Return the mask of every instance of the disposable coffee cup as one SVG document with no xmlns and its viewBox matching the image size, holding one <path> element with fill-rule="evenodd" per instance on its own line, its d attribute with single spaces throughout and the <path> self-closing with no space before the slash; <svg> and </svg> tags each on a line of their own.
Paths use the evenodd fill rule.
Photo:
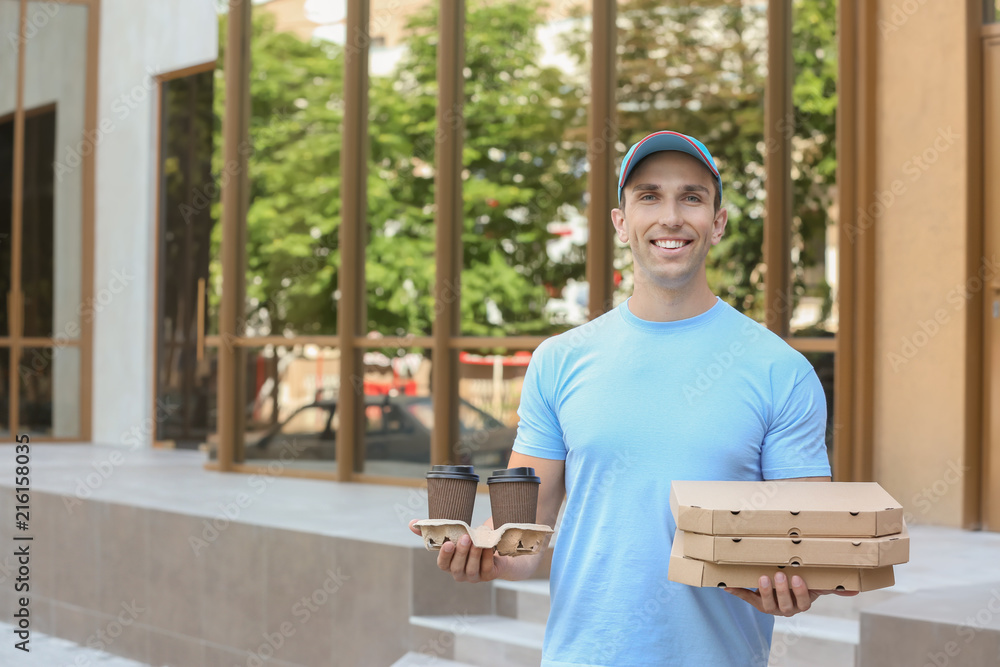
<svg viewBox="0 0 1000 667">
<path fill-rule="evenodd" d="M 429 519 L 442 519 L 463 521 L 471 525 L 475 499 L 479 478 L 471 465 L 436 465 L 426 474 L 427 482 Z"/>
<path fill-rule="evenodd" d="M 532 467 L 519 467 L 495 471 L 487 480 L 489 488 L 494 529 L 509 523 L 536 523 L 537 502 L 540 480 Z"/>
</svg>

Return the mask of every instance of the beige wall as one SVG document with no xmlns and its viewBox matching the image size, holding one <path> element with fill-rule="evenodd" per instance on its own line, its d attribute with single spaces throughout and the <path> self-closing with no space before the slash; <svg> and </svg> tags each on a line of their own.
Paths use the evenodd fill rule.
<svg viewBox="0 0 1000 667">
<path fill-rule="evenodd" d="M 880 218 L 875 205 L 876 266 L 874 477 L 911 513 L 913 522 L 960 526 L 963 477 L 964 402 L 979 398 L 965 396 L 966 307 L 978 307 L 979 301 L 963 299 L 966 272 L 967 230 L 966 195 L 968 175 L 966 167 L 967 114 L 966 18 L 959 2 L 879 0 L 879 32 L 877 36 L 877 195 L 885 204 Z"/>
</svg>

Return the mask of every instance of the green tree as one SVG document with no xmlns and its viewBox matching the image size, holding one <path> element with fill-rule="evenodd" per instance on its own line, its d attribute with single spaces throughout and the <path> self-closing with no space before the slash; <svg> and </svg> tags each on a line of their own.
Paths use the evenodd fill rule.
<svg viewBox="0 0 1000 667">
<path fill-rule="evenodd" d="M 538 66 L 540 47 L 535 32 L 541 20 L 538 3 L 504 2 L 470 6 L 466 17 L 465 146 L 462 311 L 465 334 L 547 333 L 554 330 L 543 310 L 551 289 L 559 290 L 569 277 L 581 274 L 585 254 L 581 246 L 568 260 L 554 265 L 546 255 L 547 224 L 565 218 L 567 206 L 578 209 L 583 205 L 585 146 L 578 128 L 584 127 L 587 114 L 577 87 L 566 85 L 562 71 Z M 335 331 L 338 251 L 343 48 L 329 43 L 306 43 L 291 34 L 276 32 L 270 15 L 254 12 L 251 87 L 251 202 L 248 216 L 247 323 L 255 332 L 308 334 Z M 367 277 L 368 328 L 388 334 L 429 333 L 434 317 L 434 164 L 437 129 L 436 37 L 437 7 L 433 6 L 411 18 L 405 56 L 391 76 L 370 78 Z M 503 323 L 489 324 L 486 312 L 488 299 L 499 309 Z M 221 119 L 226 101 L 217 86 L 216 113 Z M 217 151 L 215 173 L 227 176 Z"/>
<path fill-rule="evenodd" d="M 250 144 L 239 149 L 249 152 L 250 204 L 247 216 L 247 306 L 244 318 L 248 331 L 258 334 L 296 334 L 333 333 L 336 325 L 335 298 L 339 260 L 337 233 L 340 222 L 340 160 L 343 76 L 343 48 L 327 42 L 305 43 L 292 34 L 276 32 L 272 15 L 255 11 L 252 26 Z M 222 164 L 221 136 L 217 134 L 215 172 L 220 180 L 239 177 L 235 170 Z M 216 88 L 216 116 L 221 119 L 226 103 L 221 75 Z M 223 24 L 219 45 L 225 45 Z M 224 61 L 224 52 L 220 52 L 219 69 Z"/>
<path fill-rule="evenodd" d="M 568 278 L 581 274 L 584 257 L 582 246 L 568 261 L 553 264 L 546 253 L 547 224 L 564 218 L 566 205 L 577 210 L 583 206 L 585 145 L 572 130 L 584 126 L 587 114 L 577 87 L 567 85 L 560 69 L 539 67 L 540 46 L 536 34 L 542 19 L 537 2 L 469 3 L 466 21 L 466 74 L 464 86 L 463 266 L 461 308 L 464 333 L 484 335 L 551 332 L 553 328 L 543 311 L 551 289 L 562 289 Z M 369 327 L 385 327 L 391 332 L 428 332 L 434 317 L 432 300 L 433 266 L 428 260 L 433 250 L 433 169 L 437 129 L 436 33 L 438 10 L 435 4 L 410 20 L 407 53 L 392 76 L 371 81 L 372 172 L 379 176 L 369 181 L 369 215 L 372 227 L 367 266 L 369 282 L 383 289 L 381 293 L 369 294 Z M 491 324 L 487 317 L 488 300 L 498 309 L 503 321 Z"/>
</svg>

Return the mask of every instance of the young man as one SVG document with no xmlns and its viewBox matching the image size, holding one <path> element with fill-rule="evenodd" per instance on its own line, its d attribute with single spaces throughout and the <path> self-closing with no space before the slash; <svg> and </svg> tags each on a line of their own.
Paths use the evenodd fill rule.
<svg viewBox="0 0 1000 667">
<path fill-rule="evenodd" d="M 542 660 L 545 667 L 658 665 L 764 667 L 767 663 L 774 615 L 788 616 L 807 610 L 821 591 L 810 591 L 800 576 L 761 578 L 759 590 L 695 588 L 667 581 L 667 567 L 675 525 L 668 506 L 671 480 L 831 479 L 825 443 L 826 404 L 821 384 L 808 361 L 773 334 L 717 298 L 707 285 L 706 254 L 723 238 L 728 214 L 721 206 L 722 183 L 715 161 L 701 141 L 665 130 L 651 134 L 634 145 L 623 158 L 618 185 L 619 207 L 610 213 L 617 237 L 632 248 L 635 290 L 626 303 L 584 325 L 545 341 L 532 356 L 522 391 L 517 434 L 509 467 L 532 466 L 541 480 L 537 522 L 554 526 L 565 494 L 566 501 L 551 566 L 551 605 Z M 541 556 L 510 558 L 472 547 L 465 537 L 456 546 L 448 542 L 438 554 L 438 565 L 459 581 L 529 578 Z"/>
</svg>

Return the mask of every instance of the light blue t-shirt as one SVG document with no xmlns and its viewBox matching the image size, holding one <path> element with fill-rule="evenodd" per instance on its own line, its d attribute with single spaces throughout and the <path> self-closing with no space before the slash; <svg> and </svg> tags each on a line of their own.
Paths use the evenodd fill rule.
<svg viewBox="0 0 1000 667">
<path fill-rule="evenodd" d="M 650 322 L 635 317 L 625 304 L 582 326 L 544 341 L 533 354 L 523 385 L 514 451 L 547 459 L 565 459 L 566 504 L 555 544 L 551 572 L 551 609 L 545 636 L 542 667 L 593 665 L 608 666 L 765 667 L 768 656 L 774 619 L 721 589 L 690 587 L 667 580 L 668 561 L 675 525 L 668 505 L 671 480 L 752 480 L 831 475 L 825 443 L 826 407 L 824 391 L 810 363 L 774 334 L 719 299 L 713 307 L 696 317 L 674 322 Z"/>
</svg>

